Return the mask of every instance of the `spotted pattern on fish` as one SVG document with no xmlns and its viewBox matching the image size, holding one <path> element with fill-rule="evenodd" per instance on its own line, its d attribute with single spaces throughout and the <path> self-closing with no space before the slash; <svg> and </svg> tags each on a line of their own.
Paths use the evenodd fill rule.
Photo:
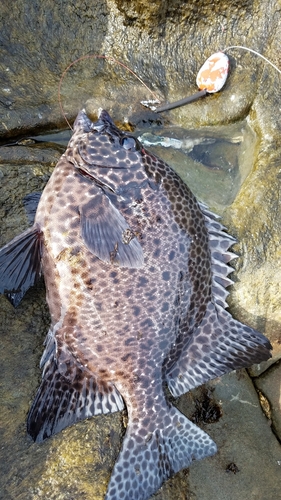
<svg viewBox="0 0 281 500">
<path fill-rule="evenodd" d="M 122 410 L 126 404 L 128 415 L 128 425 L 120 454 L 113 470 L 105 500 L 145 500 L 159 488 L 165 479 L 181 469 L 189 466 L 192 460 L 215 454 L 216 446 L 212 439 L 171 405 L 165 395 L 165 384 L 176 397 L 211 379 L 235 369 L 268 359 L 271 345 L 263 335 L 237 321 L 225 310 L 230 268 L 228 263 L 234 256 L 229 250 L 234 241 L 206 206 L 199 203 L 177 174 L 164 162 L 144 149 L 136 139 L 117 128 L 106 111 L 101 110 L 98 122 L 92 123 L 82 110 L 74 123 L 74 132 L 67 149 L 58 163 L 40 199 L 33 226 L 0 250 L 1 291 L 16 306 L 28 288 L 36 282 L 43 269 L 51 321 L 41 362 L 43 370 L 42 381 L 28 416 L 28 431 L 38 443 L 69 425 L 94 415 Z M 26 203 L 30 212 L 34 212 L 30 196 Z"/>
</svg>

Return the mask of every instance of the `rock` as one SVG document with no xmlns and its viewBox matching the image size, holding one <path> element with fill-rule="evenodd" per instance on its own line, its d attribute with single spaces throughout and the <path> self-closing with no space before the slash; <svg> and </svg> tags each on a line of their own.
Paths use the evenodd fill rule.
<svg viewBox="0 0 281 500">
<path fill-rule="evenodd" d="M 256 376 L 281 357 L 281 337 L 280 333 L 281 317 L 280 301 L 281 297 L 281 249 L 280 244 L 281 222 L 281 210 L 278 194 L 280 180 L 281 132 L 281 121 L 280 114 L 275 117 L 274 109 L 280 106 L 280 99 L 274 91 L 278 84 L 280 75 L 266 64 L 259 80 L 259 89 L 256 95 L 248 117 L 249 122 L 259 137 L 260 142 L 257 149 L 253 168 L 243 184 L 241 189 L 232 205 L 225 214 L 225 222 L 230 231 L 237 237 L 238 243 L 234 248 L 240 257 L 235 263 L 236 276 L 229 303 L 233 313 L 238 314 L 241 320 L 263 332 L 267 335 L 273 346 L 273 360 L 252 370 L 252 374 Z M 281 33 L 279 25 L 273 37 L 279 37 Z"/>
<path fill-rule="evenodd" d="M 119 59 L 130 67 L 150 86 L 169 100 L 175 100 L 196 91 L 196 74 L 206 59 L 213 53 L 228 46 L 241 44 L 241 33 L 247 33 L 247 44 L 274 60 L 278 60 L 278 45 L 280 25 L 280 12 L 274 2 L 266 2 L 256 8 L 255 3 L 241 1 L 234 6 L 223 0 L 213 4 L 195 0 L 184 2 L 177 0 L 153 3 L 146 1 L 122 2 L 118 0 L 100 0 L 94 4 L 90 0 L 55 4 L 49 0 L 42 3 L 37 0 L 29 1 L 28 6 L 21 0 L 14 0 L 12 10 L 7 2 L 0 2 L 0 39 L 2 55 L 0 101 L 0 135 L 19 135 L 27 129 L 53 127 L 64 123 L 59 109 L 57 96 L 59 80 L 66 67 L 79 57 L 90 54 L 104 54 Z M 251 54 L 233 49 L 229 51 L 231 58 L 231 75 L 223 91 L 199 102 L 174 111 L 170 114 L 177 123 L 187 127 L 231 122 L 245 117 L 258 94 L 263 96 L 267 89 L 259 86 L 263 73 L 263 63 Z M 73 118 L 87 99 L 94 97 L 118 103 L 125 116 L 128 112 L 127 104 L 122 106 L 127 92 L 137 101 L 139 97 L 137 81 L 123 68 L 100 59 L 84 59 L 70 69 L 64 80 L 61 91 L 63 104 L 69 118 Z M 266 88 L 271 87 L 264 81 Z"/>
<path fill-rule="evenodd" d="M 196 91 L 196 74 L 208 56 L 225 46 L 240 45 L 247 32 L 247 44 L 278 64 L 281 33 L 281 13 L 276 2 L 240 1 L 236 3 L 173 0 L 150 2 L 146 0 L 115 0 L 52 2 L 14 0 L 12 9 L 8 2 L 0 2 L 0 43 L 1 47 L 0 88 L 0 137 L 4 144 L 11 137 L 21 137 L 66 126 L 58 105 L 58 85 L 64 69 L 79 56 L 92 53 L 103 54 L 119 59 L 135 71 L 163 100 L 174 101 Z M 280 75 L 254 55 L 238 49 L 229 49 L 231 72 L 223 91 L 160 116 L 144 111 L 140 114 L 139 100 L 151 98 L 152 94 L 122 67 L 102 59 L 84 59 L 71 68 L 64 78 L 61 89 L 62 104 L 70 121 L 83 105 L 94 115 L 102 104 L 115 118 L 131 131 L 137 123 L 168 123 L 187 128 L 232 124 L 245 119 L 258 138 L 249 169 L 243 176 L 240 190 L 232 194 L 231 203 L 221 213 L 225 224 L 238 241 L 234 249 L 238 254 L 229 303 L 233 316 L 265 333 L 270 338 L 274 348 L 272 360 L 252 369 L 256 385 L 269 401 L 274 428 L 280 437 L 280 424 L 278 400 L 278 375 L 280 380 L 280 364 L 269 366 L 281 358 L 280 326 L 281 322 L 281 252 L 280 248 L 281 212 L 279 197 L 281 141 L 280 95 Z M 0 297 L 1 337 L 0 365 L 1 375 L 1 460 L 0 500 L 34 500 L 40 498 L 94 500 L 102 500 L 121 443 L 125 413 L 95 418 L 68 429 L 39 446 L 30 442 L 25 429 L 26 416 L 40 379 L 39 361 L 49 321 L 42 284 L 28 293 L 18 309 L 14 310 L 4 297 Z M 177 404 L 209 432 L 219 446 L 218 455 L 193 465 L 188 471 L 182 471 L 164 485 L 155 497 L 161 500 L 180 499 L 257 500 L 276 500 L 280 494 L 280 447 L 261 409 L 253 386 L 245 371 L 225 377 L 181 398 Z M 0 247 L 28 226 L 21 201 L 25 194 L 42 189 L 63 149 L 35 145 L 0 148 Z M 211 209 L 216 209 L 220 204 L 210 196 L 208 200 Z M 199 179 L 195 193 L 202 200 Z M 210 191 L 217 183 L 209 176 Z M 218 420 L 210 422 L 217 414 Z"/>
<path fill-rule="evenodd" d="M 222 416 L 217 422 L 204 426 L 204 430 L 208 431 L 218 446 L 218 453 L 212 457 L 197 463 L 190 467 L 188 478 L 188 498 L 195 500 L 209 500 L 214 497 L 218 500 L 240 500 L 244 498 L 248 500 L 275 500 L 280 496 L 281 480 L 281 450 L 280 445 L 271 430 L 269 422 L 262 412 L 254 386 L 244 370 L 238 372 L 234 372 L 208 384 L 208 388 L 213 391 L 212 397 L 220 403 Z"/>
<path fill-rule="evenodd" d="M 256 386 L 268 402 L 270 415 L 272 422 L 272 426 L 275 433 L 281 441 L 281 438 L 281 374 L 281 365 L 280 361 L 269 369 L 259 377 L 253 381 Z"/>
<path fill-rule="evenodd" d="M 231 206 L 253 166 L 254 156 L 257 143 L 257 136 L 244 119 L 242 122 L 220 126 L 188 130 L 181 127 L 167 126 L 160 126 L 143 131 L 139 138 L 144 147 L 160 157 L 170 165 L 171 165 L 193 192 L 195 196 L 213 209 L 216 214 L 221 214 Z"/>
</svg>

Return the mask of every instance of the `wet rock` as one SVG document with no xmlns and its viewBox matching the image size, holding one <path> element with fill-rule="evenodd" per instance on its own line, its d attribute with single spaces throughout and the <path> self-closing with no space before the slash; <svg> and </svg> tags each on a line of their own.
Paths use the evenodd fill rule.
<svg viewBox="0 0 281 500">
<path fill-rule="evenodd" d="M 214 456 L 200 462 L 196 462 L 189 470 L 188 483 L 189 498 L 193 500 L 209 500 L 214 497 L 218 500 L 240 500 L 244 498 L 251 500 L 276 500 L 280 494 L 281 480 L 280 470 L 281 464 L 281 450 L 280 445 L 271 430 L 269 422 L 262 412 L 257 394 L 251 381 L 244 370 L 238 372 L 234 372 L 206 385 L 212 391 L 213 397 L 220 405 L 222 415 L 219 420 L 203 427 L 218 444 L 218 453 Z M 182 397 L 188 401 L 189 395 Z"/>
<path fill-rule="evenodd" d="M 8 2 L 0 2 L 0 136 L 5 143 L 8 137 L 29 135 L 65 124 L 59 109 L 57 93 L 60 78 L 67 65 L 82 55 L 90 53 L 110 55 L 126 63 L 155 91 L 170 102 L 196 91 L 196 73 L 206 58 L 221 48 L 242 43 L 247 32 L 247 44 L 279 64 L 278 50 L 281 33 L 280 11 L 275 1 L 241 1 L 237 3 L 173 0 L 168 2 L 137 0 L 131 2 L 115 0 L 51 2 L 13 0 L 13 10 Z M 265 333 L 271 340 L 274 348 L 272 360 L 251 370 L 252 375 L 264 374 L 255 381 L 270 403 L 275 429 L 280 429 L 277 400 L 279 364 L 265 372 L 269 365 L 281 358 L 281 252 L 280 248 L 281 220 L 279 197 L 281 173 L 281 129 L 279 85 L 281 75 L 252 54 L 234 49 L 230 51 L 231 73 L 223 91 L 161 116 L 162 121 L 190 128 L 230 123 L 246 118 L 259 139 L 253 155 L 253 166 L 244 177 L 240 190 L 223 213 L 223 221 L 238 241 L 235 249 L 238 254 L 229 303 L 234 316 Z M 32 443 L 26 435 L 26 416 L 40 379 L 39 363 L 43 340 L 50 324 L 44 297 L 44 288 L 42 284 L 29 292 L 16 311 L 4 297 L 0 297 L 1 338 L 2 348 L 0 352 L 1 396 L 0 498 L 4 500 L 34 500 L 38 498 L 99 500 L 103 498 L 124 431 L 122 414 L 95 418 L 68 429 L 39 446 Z M 156 495 L 158 499 L 223 500 L 259 499 L 276 500 L 280 494 L 280 448 L 267 420 L 261 411 L 258 398 L 245 371 L 223 378 L 180 399 L 178 406 L 208 431 L 218 444 L 219 454 L 192 466 L 189 471 L 183 471 L 166 483 Z M 128 72 L 113 63 L 98 59 L 83 59 L 66 74 L 61 90 L 63 105 L 69 119 L 73 119 L 83 104 L 93 115 L 101 105 L 113 113 L 113 117 L 131 129 L 137 121 L 139 100 L 152 97 Z M 0 247 L 29 225 L 21 201 L 25 194 L 43 189 L 62 150 L 35 146 L 0 147 Z M 142 121 L 149 124 L 160 119 L 144 113 Z M 210 208 L 216 209 L 218 204 L 209 197 Z M 215 182 L 210 176 L 210 190 Z M 214 414 L 220 417 L 211 423 Z M 200 197 L 200 186 L 196 194 Z"/>
<path fill-rule="evenodd" d="M 16 0 L 11 10 L 9 2 L 1 2 L 0 11 L 1 35 L 1 54 L 0 129 L 2 135 L 19 135 L 28 128 L 33 129 L 51 128 L 55 125 L 63 122 L 58 106 L 57 90 L 60 77 L 67 65 L 81 55 L 93 50 L 99 52 L 102 48 L 102 41 L 106 32 L 108 9 L 105 1 L 101 0 L 95 4 L 94 9 L 91 1 L 77 3 L 73 1 L 60 3 L 32 1 L 27 4 L 20 0 Z M 70 75 L 74 85 L 71 92 L 64 87 L 62 94 L 65 99 L 77 104 L 77 97 L 83 97 L 84 93 L 82 89 L 78 89 L 82 81 L 80 72 L 77 67 Z M 92 85 L 93 73 L 86 68 L 88 83 Z"/>
<path fill-rule="evenodd" d="M 233 204 L 224 215 L 225 224 L 237 239 L 238 243 L 233 247 L 239 258 L 234 262 L 235 272 L 234 281 L 229 302 L 233 315 L 238 315 L 240 320 L 261 331 L 270 339 L 273 347 L 273 358 L 266 363 L 252 370 L 252 375 L 256 376 L 281 357 L 281 310 L 280 306 L 281 292 L 281 252 L 280 248 L 281 220 L 281 209 L 278 197 L 278 174 L 280 167 L 280 160 L 281 150 L 276 144 L 277 150 L 273 148 L 273 143 L 266 144 L 266 140 L 262 140 L 267 153 L 266 157 L 262 147 L 258 159 L 254 162 L 254 167 L 242 186 L 240 191 Z"/>
<path fill-rule="evenodd" d="M 272 421 L 272 426 L 274 431 L 278 437 L 281 442 L 281 375 L 281 365 L 280 361 L 272 367 L 255 380 L 256 387 L 260 390 L 262 394 L 266 399 L 269 405 L 269 414 Z"/>
<path fill-rule="evenodd" d="M 247 33 L 247 44 L 274 60 L 278 57 L 277 46 L 272 36 L 278 41 L 278 35 L 280 13 L 274 1 L 264 3 L 245 1 L 238 2 L 235 6 L 224 1 L 208 2 L 201 0 L 159 2 L 153 3 L 146 1 L 122 2 L 118 0 L 100 0 L 93 5 L 91 0 L 62 3 L 31 1 L 27 4 L 21 0 L 14 0 L 12 10 L 8 2 L 1 2 L 0 9 L 1 76 L 0 99 L 0 135 L 18 135 L 25 129 L 53 127 L 64 122 L 58 104 L 57 94 L 60 77 L 67 66 L 81 56 L 89 54 L 105 54 L 121 60 L 131 68 L 150 86 L 170 101 L 196 91 L 196 74 L 205 59 L 218 50 L 236 44 L 241 44 L 241 34 Z M 257 94 L 264 95 L 265 89 L 259 86 L 264 73 L 263 63 L 251 54 L 232 49 L 231 54 L 231 75 L 223 91 L 191 105 L 174 111 L 170 114 L 177 123 L 187 127 L 230 122 L 247 115 Z M 100 100 L 105 99 L 115 110 L 117 101 L 124 117 L 128 112 L 127 102 L 123 103 L 124 96 L 129 93 L 131 101 L 140 99 L 138 81 L 122 68 L 103 59 L 85 59 L 71 68 L 65 79 L 61 91 L 62 99 L 68 118 L 73 118 L 87 99 L 94 97 Z"/>
<path fill-rule="evenodd" d="M 222 126 L 204 127 L 197 129 L 187 130 L 181 127 L 165 126 L 150 127 L 145 131 L 141 131 L 139 138 L 142 144 L 173 167 L 190 188 L 197 198 L 213 208 L 217 214 L 223 214 L 224 210 L 231 205 L 253 166 L 257 139 L 256 135 L 246 121 Z"/>
<path fill-rule="evenodd" d="M 240 319 L 266 334 L 273 344 L 273 359 L 262 366 L 257 367 L 250 372 L 256 376 L 281 357 L 281 310 L 280 306 L 281 292 L 281 249 L 280 245 L 281 223 L 281 209 L 279 199 L 281 144 L 281 118 L 279 113 L 276 117 L 274 110 L 280 107 L 280 98 L 274 90 L 279 84 L 279 74 L 266 64 L 259 80 L 259 88 L 250 111 L 248 118 L 260 141 L 257 148 L 253 168 L 243 184 L 233 204 L 225 214 L 225 222 L 232 233 L 237 237 L 238 243 L 234 248 L 240 257 L 235 263 L 235 284 L 232 291 L 229 303 L 234 314 L 239 314 Z M 281 33 L 279 25 L 274 32 L 275 45 Z"/>
</svg>

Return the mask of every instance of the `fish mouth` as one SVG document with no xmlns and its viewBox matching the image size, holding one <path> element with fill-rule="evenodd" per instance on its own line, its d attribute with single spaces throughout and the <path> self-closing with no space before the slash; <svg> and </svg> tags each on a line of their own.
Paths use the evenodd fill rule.
<svg viewBox="0 0 281 500">
<path fill-rule="evenodd" d="M 83 117 L 85 121 L 87 124 L 87 126 L 90 121 L 90 129 L 99 132 L 103 132 L 105 128 L 109 127 L 116 128 L 114 123 L 109 114 L 105 109 L 99 108 L 98 111 L 98 119 L 96 122 L 92 122 L 88 117 L 85 110 L 83 108 L 82 112 L 84 116 Z"/>
<path fill-rule="evenodd" d="M 106 122 L 114 126 L 115 126 L 113 121 L 110 116 L 108 112 L 102 108 L 99 108 L 98 111 L 98 121 L 100 120 L 104 122 Z"/>
<path fill-rule="evenodd" d="M 73 127 L 74 131 L 78 131 L 82 129 L 82 131 L 86 133 L 92 131 L 103 132 L 104 129 L 109 126 L 109 127 L 116 128 L 113 121 L 107 111 L 99 107 L 98 114 L 98 119 L 96 122 L 92 122 L 88 116 L 85 109 L 82 109 L 78 114 L 74 123 Z"/>
</svg>

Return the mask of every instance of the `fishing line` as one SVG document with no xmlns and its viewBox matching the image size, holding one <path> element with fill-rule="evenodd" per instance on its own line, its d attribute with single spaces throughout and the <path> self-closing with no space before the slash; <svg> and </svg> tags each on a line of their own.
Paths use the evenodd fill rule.
<svg viewBox="0 0 281 500">
<path fill-rule="evenodd" d="M 158 113 L 176 108 L 188 104 L 208 95 L 210 93 L 214 93 L 220 91 L 224 85 L 227 77 L 228 69 L 225 65 L 225 61 L 219 62 L 221 74 L 216 80 L 220 82 L 215 90 L 210 90 L 209 83 L 213 85 L 214 79 L 213 75 L 218 71 L 216 57 L 220 54 L 226 56 L 226 52 L 233 49 L 241 49 L 250 52 L 263 59 L 267 63 L 271 65 L 279 74 L 281 74 L 281 70 L 267 58 L 255 50 L 245 46 L 237 45 L 233 45 L 225 48 L 219 52 L 211 55 L 205 62 L 199 71 L 197 77 L 197 84 L 203 69 L 205 66 L 209 71 L 209 73 L 203 81 L 198 85 L 200 90 L 191 96 L 186 97 L 178 101 L 171 103 L 162 104 L 159 106 L 155 106 L 155 104 L 160 104 L 161 100 L 156 93 L 152 91 L 136 73 L 123 63 L 117 60 L 111 56 L 92 54 L 82 56 L 70 63 L 63 72 L 59 82 L 58 91 L 58 99 L 61 112 L 68 126 L 73 130 L 64 112 L 61 99 L 61 87 L 66 74 L 72 66 L 81 61 L 86 59 L 95 58 L 105 59 L 119 65 L 124 69 L 129 72 L 150 92 L 154 99 L 155 100 L 141 101 L 141 104 L 150 109 Z M 208 61 L 213 61 L 208 68 Z M 206 85 L 204 87 L 204 80 Z"/>
<path fill-rule="evenodd" d="M 152 95 L 154 97 L 155 101 L 160 102 L 160 100 L 156 93 L 152 91 L 136 73 L 123 63 L 117 60 L 111 56 L 92 54 L 88 54 L 83 56 L 82 56 L 70 63 L 67 67 L 63 72 L 59 82 L 58 91 L 58 99 L 61 112 L 68 126 L 69 126 L 72 131 L 73 129 L 68 120 L 64 112 L 62 103 L 61 98 L 61 87 L 65 76 L 68 71 L 72 66 L 81 61 L 86 59 L 95 58 L 105 59 L 119 65 L 134 76 Z"/>
<path fill-rule="evenodd" d="M 258 52 L 253 49 L 244 46 L 236 45 L 238 46 L 235 45 L 231 46 L 230 46 L 222 50 L 222 52 L 225 52 L 229 50 L 234 48 L 241 49 L 251 52 L 260 57 L 268 63 L 276 70 L 281 74 L 281 71 L 277 66 L 264 56 Z"/>
</svg>

